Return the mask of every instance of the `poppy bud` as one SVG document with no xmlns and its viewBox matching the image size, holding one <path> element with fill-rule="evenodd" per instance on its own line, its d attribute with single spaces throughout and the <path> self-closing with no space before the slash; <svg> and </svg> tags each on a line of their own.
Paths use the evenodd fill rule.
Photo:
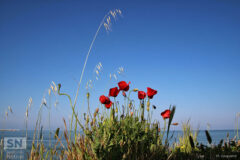
<svg viewBox="0 0 240 160">
<path fill-rule="evenodd" d="M 154 108 L 152 109 L 156 109 L 156 106 L 155 105 L 151 106 Z"/>
<path fill-rule="evenodd" d="M 131 112 L 131 116 L 133 116 L 133 112 Z"/>
<path fill-rule="evenodd" d="M 87 120 L 86 118 L 87 125 L 89 122 L 89 115 L 87 115 Z"/>
<path fill-rule="evenodd" d="M 133 91 L 136 92 L 138 91 L 138 88 L 134 88 Z"/>
<path fill-rule="evenodd" d="M 123 90 L 122 94 L 125 98 L 126 96 L 126 94 Z"/>
<path fill-rule="evenodd" d="M 132 102 L 129 103 L 129 107 L 131 110 L 132 106 Z"/>
<path fill-rule="evenodd" d="M 58 89 L 60 90 L 61 86 L 60 82 L 58 85 Z"/>
<path fill-rule="evenodd" d="M 149 111 L 150 107 L 148 105 L 147 108 L 146 108 L 149 113 Z"/>
<path fill-rule="evenodd" d="M 88 100 L 90 96 L 90 93 L 88 91 L 86 95 L 87 97 Z"/>
<path fill-rule="evenodd" d="M 148 99 L 147 103 L 147 107 L 150 107 L 150 103 Z"/>
<path fill-rule="evenodd" d="M 95 112 L 98 113 L 99 112 L 99 108 L 96 108 Z"/>
</svg>

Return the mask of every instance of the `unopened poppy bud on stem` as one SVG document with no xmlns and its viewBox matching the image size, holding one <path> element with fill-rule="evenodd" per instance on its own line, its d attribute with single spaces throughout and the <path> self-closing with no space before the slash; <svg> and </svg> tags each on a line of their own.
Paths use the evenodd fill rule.
<svg viewBox="0 0 240 160">
<path fill-rule="evenodd" d="M 99 108 L 96 108 L 95 112 L 98 113 L 99 112 Z"/>
<path fill-rule="evenodd" d="M 131 112 L 131 116 L 133 116 L 133 112 Z"/>
<path fill-rule="evenodd" d="M 60 91 L 61 85 L 59 82 L 58 87 L 59 92 Z"/>
<path fill-rule="evenodd" d="M 86 95 L 87 97 L 88 100 L 90 96 L 90 93 L 88 91 Z"/>
<path fill-rule="evenodd" d="M 148 99 L 147 103 L 147 107 L 150 107 L 150 103 Z"/>
<path fill-rule="evenodd" d="M 129 106 L 130 110 L 132 106 L 132 105 L 131 101 L 128 106 Z"/>
<path fill-rule="evenodd" d="M 138 88 L 134 88 L 133 91 L 136 92 L 138 91 Z"/>
<path fill-rule="evenodd" d="M 151 107 L 147 106 L 147 110 L 149 113 L 150 108 Z"/>
<path fill-rule="evenodd" d="M 87 125 L 89 122 L 89 115 L 87 115 L 87 120 L 86 118 Z"/>
</svg>

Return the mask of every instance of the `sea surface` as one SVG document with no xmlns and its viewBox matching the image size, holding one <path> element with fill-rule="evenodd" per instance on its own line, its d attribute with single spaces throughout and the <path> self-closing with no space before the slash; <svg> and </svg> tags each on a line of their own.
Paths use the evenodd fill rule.
<svg viewBox="0 0 240 160">
<path fill-rule="evenodd" d="M 28 152 L 29 154 L 34 140 L 35 144 L 42 141 L 46 149 L 52 148 L 56 146 L 59 151 L 62 147 L 63 144 L 65 147 L 67 144 L 62 131 L 60 129 L 59 135 L 60 136 L 62 145 L 61 144 L 56 145 L 56 144 L 57 140 L 54 136 L 55 132 L 56 131 L 53 131 L 49 132 L 48 130 L 44 130 L 41 135 L 37 134 L 38 132 L 35 135 L 35 141 L 34 138 L 34 130 L 30 130 L 27 132 L 26 145 L 26 149 L 17 149 L 13 146 L 14 140 L 10 143 L 4 142 L 4 137 L 6 141 L 6 138 L 26 137 L 26 131 L 24 130 L 19 130 L 15 131 L 0 131 L 0 139 L 3 140 L 3 144 L 10 146 L 11 147 L 6 148 L 2 145 L 3 151 L 4 159 L 8 158 L 9 159 L 26 159 L 26 156 Z M 213 144 L 217 145 L 222 139 L 226 141 L 233 139 L 236 135 L 236 130 L 210 130 L 209 132 L 212 138 L 212 144 Z M 169 136 L 170 138 L 171 136 L 170 143 L 170 144 L 174 142 L 178 142 L 178 137 L 182 135 L 182 131 L 170 131 Z M 204 129 L 198 132 L 198 136 L 197 138 L 198 142 L 206 145 L 208 144 Z M 42 136 L 42 140 L 40 140 L 40 136 Z M 75 133 L 72 133 L 72 138 L 74 134 Z M 227 135 L 229 135 L 228 139 Z M 15 145 L 19 145 L 19 142 L 18 144 Z M 13 148 L 11 149 L 12 146 Z M 0 154 L 1 156 L 1 151 Z"/>
</svg>

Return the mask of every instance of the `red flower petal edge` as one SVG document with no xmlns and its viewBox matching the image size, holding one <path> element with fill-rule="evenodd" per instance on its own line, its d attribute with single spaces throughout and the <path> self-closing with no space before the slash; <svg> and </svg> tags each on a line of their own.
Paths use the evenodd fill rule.
<svg viewBox="0 0 240 160">
<path fill-rule="evenodd" d="M 165 111 L 161 113 L 161 115 L 163 118 L 164 119 L 170 118 L 171 111 L 169 109 L 165 110 Z"/>
<path fill-rule="evenodd" d="M 114 88 L 111 88 L 109 91 L 109 96 L 116 97 L 117 97 L 118 94 L 120 90 L 119 91 L 117 87 Z"/>
<path fill-rule="evenodd" d="M 140 99 L 144 99 L 146 97 L 146 93 L 143 91 L 138 91 L 138 98 Z"/>
<path fill-rule="evenodd" d="M 129 85 L 131 82 L 128 83 L 128 85 L 125 81 L 121 81 L 118 83 L 119 89 L 119 90 L 128 91 L 129 89 Z"/>
<path fill-rule="evenodd" d="M 147 94 L 150 99 L 152 99 L 154 95 L 158 94 L 157 93 L 157 90 L 151 89 L 153 88 L 148 87 L 147 90 Z"/>
</svg>

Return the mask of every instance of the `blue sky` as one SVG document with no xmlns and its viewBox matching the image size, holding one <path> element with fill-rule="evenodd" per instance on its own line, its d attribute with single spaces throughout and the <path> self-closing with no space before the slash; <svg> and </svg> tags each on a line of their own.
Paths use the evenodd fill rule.
<svg viewBox="0 0 240 160">
<path fill-rule="evenodd" d="M 62 84 L 62 90 L 74 97 L 77 85 L 88 48 L 100 22 L 108 11 L 115 8 L 121 9 L 122 15 L 112 25 L 112 31 L 107 33 L 102 26 L 91 52 L 84 77 L 77 106 L 78 112 L 86 112 L 85 83 L 92 78 L 94 86 L 90 91 L 91 95 L 91 111 L 99 106 L 98 97 L 103 94 L 107 95 L 109 87 L 115 87 L 118 81 L 122 80 L 131 81 L 131 88 L 138 88 L 145 91 L 147 86 L 159 90 L 152 103 L 158 106 L 152 118 L 162 120 L 159 114 L 171 104 L 177 106 L 175 121 L 180 123 L 191 119 L 191 123 L 196 129 L 198 125 L 204 130 L 209 122 L 212 129 L 234 129 L 236 113 L 240 111 L 240 29 L 240 2 L 236 0 L 204 0 L 194 1 L 190 0 L 153 1 L 80 1 L 74 0 L 70 1 L 54 0 L 50 2 L 45 0 L 37 1 L 6 1 L 0 0 L 0 6 L 0 113 L 2 118 L 9 104 L 13 109 L 14 114 L 9 114 L 8 119 L 0 118 L 1 128 L 24 128 L 24 116 L 29 97 L 33 97 L 33 104 L 30 114 L 30 126 L 33 127 L 36 119 L 37 112 L 43 96 L 52 81 Z M 52 107 L 52 127 L 56 128 L 63 125 L 62 118 L 68 119 L 71 110 L 65 97 L 58 97 L 59 104 L 56 108 Z M 103 67 L 100 80 L 95 81 L 94 67 L 101 61 Z M 109 74 L 116 73 L 117 69 L 122 66 L 125 71 L 123 75 L 118 75 L 118 80 L 109 80 Z M 43 125 L 47 125 L 47 108 L 43 110 Z M 132 95 L 133 99 L 137 97 L 136 93 Z"/>
</svg>

